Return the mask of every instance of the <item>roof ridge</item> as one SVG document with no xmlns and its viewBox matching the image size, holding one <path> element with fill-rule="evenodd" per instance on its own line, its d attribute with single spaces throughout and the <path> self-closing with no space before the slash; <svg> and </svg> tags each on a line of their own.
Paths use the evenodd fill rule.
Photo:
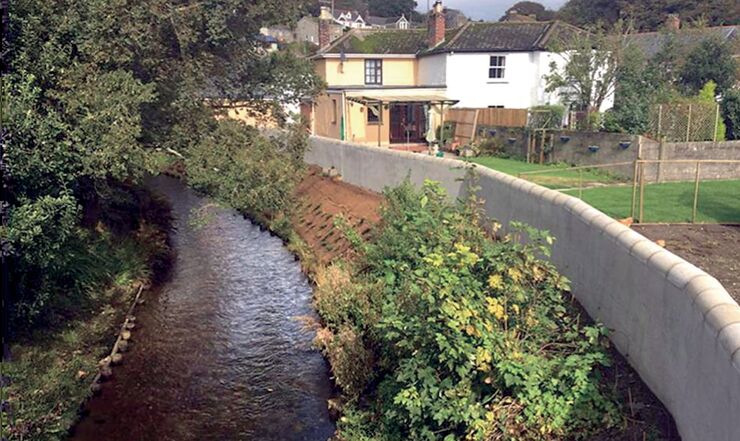
<svg viewBox="0 0 740 441">
<path fill-rule="evenodd" d="M 471 26 L 473 22 L 468 21 L 462 26 L 459 29 L 453 37 L 448 41 L 439 46 L 440 48 L 445 46 L 450 45 L 460 38 L 461 35 Z"/>
<path fill-rule="evenodd" d="M 350 31 L 345 33 L 340 37 L 335 40 L 323 49 L 319 50 L 316 55 L 323 55 L 327 53 L 332 49 L 334 49 L 337 45 L 346 40 L 359 29 L 351 29 Z"/>
</svg>

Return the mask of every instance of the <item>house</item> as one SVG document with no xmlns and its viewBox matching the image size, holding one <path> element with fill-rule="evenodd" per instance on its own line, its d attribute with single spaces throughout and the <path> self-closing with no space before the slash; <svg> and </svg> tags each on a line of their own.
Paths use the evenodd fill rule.
<svg viewBox="0 0 740 441">
<path fill-rule="evenodd" d="M 385 17 L 367 16 L 367 23 L 373 28 L 393 28 L 405 30 L 410 28 L 410 23 L 408 19 L 403 15 L 400 17 Z"/>
<path fill-rule="evenodd" d="M 303 16 L 296 24 L 294 34 L 294 40 L 300 42 L 308 42 L 317 45 L 319 44 L 319 18 L 311 16 Z M 337 23 L 334 22 L 326 24 L 329 30 L 329 40 L 333 41 L 340 37 L 343 33 L 343 26 Z"/>
<path fill-rule="evenodd" d="M 538 105 L 559 102 L 559 93 L 546 93 L 544 75 L 549 73 L 551 61 L 561 65 L 566 61 L 550 49 L 551 44 L 576 36 L 582 30 L 560 22 L 468 22 L 458 29 L 447 29 L 444 10 L 438 0 L 429 14 L 426 29 L 354 29 L 332 43 L 320 38 L 320 50 L 313 58 L 317 72 L 328 84 L 327 92 L 313 102 L 310 109 L 312 130 L 315 134 L 362 143 L 386 146 L 401 143 L 420 143 L 435 140 L 437 128 L 443 121 L 444 110 L 453 105 L 475 108 L 496 107 L 523 109 Z"/>
<path fill-rule="evenodd" d="M 361 14 L 357 11 L 341 10 L 337 10 L 333 13 L 336 14 L 334 18 L 334 22 L 340 25 L 345 28 L 354 29 L 362 29 L 371 27 L 363 18 Z"/>
<path fill-rule="evenodd" d="M 682 51 L 690 51 L 707 39 L 713 38 L 733 45 L 735 59 L 740 57 L 740 26 L 720 26 L 700 28 L 682 28 L 679 16 L 675 14 L 670 14 L 667 19 L 663 30 L 656 32 L 635 33 L 627 36 L 627 42 L 639 48 L 648 59 L 656 55 L 671 41 Z"/>
</svg>

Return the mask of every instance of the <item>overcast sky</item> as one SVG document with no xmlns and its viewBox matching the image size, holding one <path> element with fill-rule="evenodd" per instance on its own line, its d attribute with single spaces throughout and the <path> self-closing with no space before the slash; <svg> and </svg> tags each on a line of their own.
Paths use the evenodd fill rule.
<svg viewBox="0 0 740 441">
<path fill-rule="evenodd" d="M 443 0 L 443 4 L 447 7 L 462 10 L 467 17 L 476 20 L 480 19 L 489 20 L 498 20 L 509 7 L 516 3 L 519 0 Z M 539 0 L 538 2 L 551 9 L 556 9 L 563 5 L 566 0 Z M 421 0 L 417 0 L 418 8 L 422 12 L 426 10 L 427 6 L 427 0 Z M 434 0 L 428 0 L 430 5 L 434 3 Z"/>
</svg>

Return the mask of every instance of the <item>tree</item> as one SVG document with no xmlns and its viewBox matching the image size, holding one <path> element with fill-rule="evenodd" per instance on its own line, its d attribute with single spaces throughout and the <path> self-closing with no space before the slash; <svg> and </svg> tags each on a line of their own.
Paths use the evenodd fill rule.
<svg viewBox="0 0 740 441">
<path fill-rule="evenodd" d="M 659 30 L 664 24 L 669 14 L 678 13 L 685 22 L 705 21 L 707 25 L 714 26 L 726 24 L 736 24 L 740 22 L 740 10 L 737 6 L 736 0 L 709 0 L 705 1 L 695 0 L 684 1 L 666 0 L 569 0 L 558 12 L 558 18 L 578 26 L 588 26 L 600 22 L 607 24 L 614 24 L 620 19 L 634 20 L 635 28 L 642 31 L 652 31 Z"/>
<path fill-rule="evenodd" d="M 605 100 L 613 94 L 615 89 L 618 70 L 624 55 L 624 44 L 620 25 L 614 31 L 615 36 L 599 30 L 591 34 L 579 33 L 568 41 L 563 42 L 562 47 L 556 49 L 563 60 L 561 65 L 554 61 L 550 64 L 550 73 L 544 76 L 547 85 L 546 92 L 558 92 L 564 104 L 589 113 L 598 112 Z"/>
<path fill-rule="evenodd" d="M 546 8 L 542 4 L 531 1 L 520 1 L 507 9 L 504 16 L 499 20 L 502 20 L 513 11 L 515 11 L 519 14 L 533 16 L 539 21 L 547 21 L 552 20 L 555 16 L 555 12 Z"/>
<path fill-rule="evenodd" d="M 414 0 L 395 0 L 391 1 L 385 0 L 368 0 L 368 6 L 369 14 L 374 16 L 387 17 L 400 17 L 403 13 L 407 18 L 411 18 L 414 14 L 418 3 Z"/>
<path fill-rule="evenodd" d="M 716 83 L 719 94 L 735 85 L 737 70 L 737 64 L 733 57 L 732 51 L 729 45 L 720 40 L 713 38 L 708 38 L 688 54 L 679 75 L 680 84 L 688 93 L 695 94 L 709 81 Z"/>
<path fill-rule="evenodd" d="M 136 184 L 148 169 L 148 157 L 162 147 L 179 151 L 186 157 L 200 153 L 196 148 L 210 141 L 223 123 L 216 120 L 217 111 L 209 102 L 212 98 L 290 103 L 314 94 L 323 86 L 309 62 L 284 53 L 266 55 L 256 40 L 260 27 L 296 19 L 305 11 L 306 1 L 253 0 L 152 1 L 64 0 L 19 0 L 9 3 L 10 23 L 3 37 L 3 225 L 0 229 L 4 259 L 10 269 L 11 318 L 16 325 L 35 323 L 56 299 L 65 300 L 87 285 L 79 260 L 90 254 L 96 232 L 88 227 L 99 221 L 112 221 L 101 207 L 122 183 Z M 284 163 L 295 160 L 295 154 L 278 148 L 276 143 L 238 125 L 228 133 L 245 131 L 241 148 L 248 149 L 251 144 L 268 143 Z M 213 155 L 228 153 L 230 147 L 209 143 Z M 211 179 L 219 178 L 211 168 Z"/>
<path fill-rule="evenodd" d="M 736 89 L 733 89 L 726 92 L 723 97 L 721 105 L 722 113 L 726 127 L 727 139 L 732 140 L 740 140 L 740 90 Z"/>
</svg>

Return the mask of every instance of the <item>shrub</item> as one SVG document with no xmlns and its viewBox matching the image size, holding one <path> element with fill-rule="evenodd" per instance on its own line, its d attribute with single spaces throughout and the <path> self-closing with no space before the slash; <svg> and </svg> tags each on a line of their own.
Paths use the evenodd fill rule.
<svg viewBox="0 0 740 441">
<path fill-rule="evenodd" d="M 530 120 L 528 124 L 530 127 L 539 128 L 559 129 L 562 128 L 562 124 L 565 113 L 565 107 L 561 105 L 541 105 L 530 108 Z"/>
<path fill-rule="evenodd" d="M 408 183 L 387 191 L 382 224 L 372 243 L 367 244 L 348 281 L 343 273 L 341 286 L 378 286 L 368 305 L 377 315 L 377 321 L 358 323 L 351 302 L 344 300 L 334 306 L 345 305 L 346 312 L 333 311 L 329 316 L 332 328 L 345 333 L 343 340 L 333 336 L 325 346 L 338 345 L 359 361 L 365 357 L 360 348 L 374 348 L 378 386 L 367 394 L 374 399 L 369 406 L 353 408 L 351 421 L 339 425 L 340 432 L 361 433 L 369 439 L 482 439 L 505 432 L 519 439 L 578 438 L 617 422 L 617 406 L 599 384 L 598 368 L 610 364 L 605 350 L 604 327 L 583 324 L 567 293 L 569 283 L 541 256 L 548 256 L 553 237 L 523 225 L 512 225 L 518 232 L 495 242 L 482 226 L 484 220 L 474 200 L 458 205 L 450 204 L 439 184 L 427 182 L 419 192 Z M 346 378 L 365 378 L 352 371 L 342 380 L 354 397 L 361 385 Z"/>
<path fill-rule="evenodd" d="M 736 89 L 732 89 L 723 95 L 722 106 L 722 113 L 727 132 L 727 139 L 734 140 L 740 139 L 740 90 Z"/>
</svg>

